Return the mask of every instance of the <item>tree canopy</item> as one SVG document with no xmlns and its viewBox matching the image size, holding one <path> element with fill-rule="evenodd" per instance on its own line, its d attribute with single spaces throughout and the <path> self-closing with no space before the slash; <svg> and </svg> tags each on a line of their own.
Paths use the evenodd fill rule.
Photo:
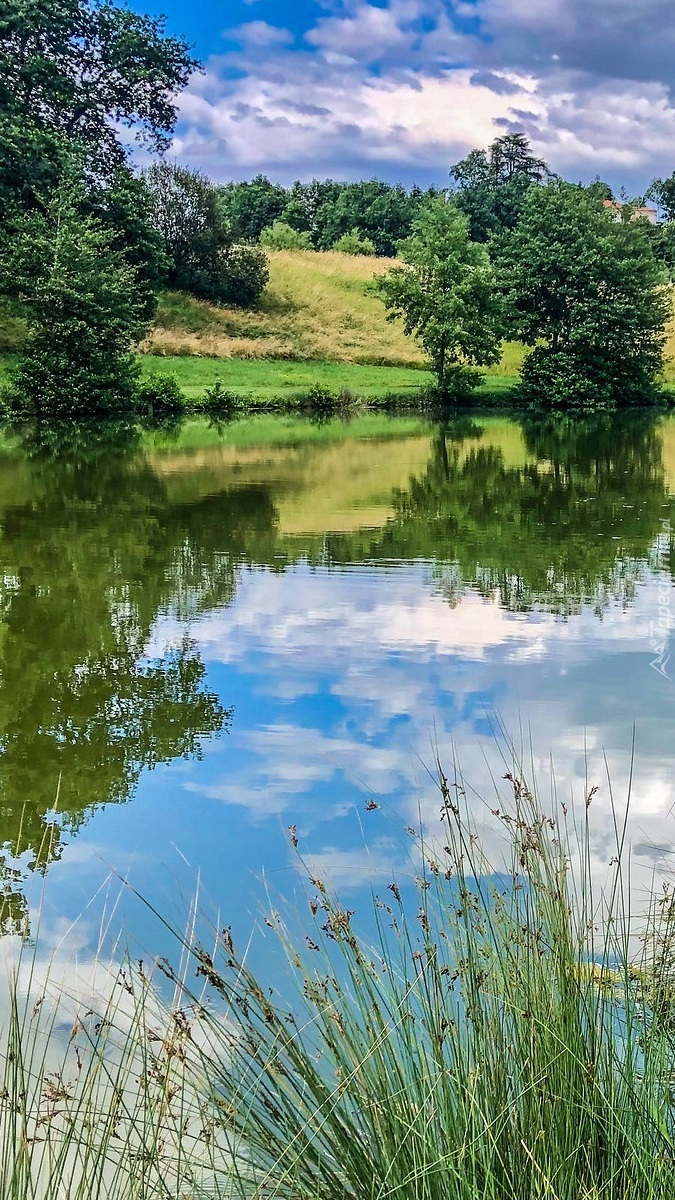
<svg viewBox="0 0 675 1200">
<path fill-rule="evenodd" d="M 666 323 L 672 309 L 664 271 L 654 256 L 648 227 L 645 221 L 617 222 L 604 212 L 597 198 L 577 186 L 559 181 L 528 191 L 517 227 L 494 242 L 510 332 L 533 349 L 522 371 L 522 394 L 544 405 L 613 406 L 617 404 L 643 403 L 650 397 L 662 365 Z"/>
<path fill-rule="evenodd" d="M 491 234 L 515 227 L 526 195 L 531 186 L 544 183 L 552 178 L 553 174 L 545 161 L 536 157 L 531 150 L 529 141 L 522 133 L 505 134 L 494 140 L 488 149 L 473 149 L 468 156 L 451 167 L 450 173 L 455 189 L 458 206 L 468 216 L 472 240 L 486 242 Z"/>
<path fill-rule="evenodd" d="M 501 312 L 487 250 L 469 239 L 468 220 L 452 202 L 438 198 L 427 203 L 414 221 L 412 235 L 399 247 L 399 255 L 404 265 L 393 268 L 377 282 L 390 319 L 402 318 L 406 333 L 416 335 L 428 355 L 441 391 L 469 384 L 466 367 L 496 363 L 500 357 Z"/>
<path fill-rule="evenodd" d="M 265 254 L 256 246 L 235 246 L 228 220 L 218 191 L 205 176 L 196 171 L 161 161 L 153 164 L 145 174 L 144 181 L 149 192 L 151 212 L 155 227 L 161 238 L 167 260 L 167 283 L 174 288 L 187 291 L 201 299 L 247 305 L 257 300 L 268 279 Z"/>
<path fill-rule="evenodd" d="M 0 110 L 3 135 L 11 140 L 12 133 L 28 147 L 51 137 L 84 149 L 86 158 L 105 172 L 125 158 L 120 126 L 130 129 L 134 137 L 155 149 L 165 149 L 176 118 L 176 97 L 197 65 L 183 39 L 165 35 L 165 20 L 138 14 L 107 0 L 22 0 L 0 5 Z"/>
</svg>

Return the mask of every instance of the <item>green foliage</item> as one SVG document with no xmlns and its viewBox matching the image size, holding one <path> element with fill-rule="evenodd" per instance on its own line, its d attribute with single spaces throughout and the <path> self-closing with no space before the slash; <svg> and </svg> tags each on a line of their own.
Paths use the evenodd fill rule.
<svg viewBox="0 0 675 1200">
<path fill-rule="evenodd" d="M 164 269 L 162 247 L 149 221 L 145 189 L 127 168 L 123 129 L 151 149 L 166 149 L 176 118 L 176 97 L 196 65 L 182 39 L 165 36 L 165 19 L 139 15 L 108 0 L 25 0 L 0 6 L 0 292 L 20 298 L 31 330 L 16 381 L 15 396 L 37 410 L 84 412 L 131 402 L 135 373 L 128 351 L 153 314 Z M 79 179 L 76 196 L 70 181 Z"/>
<path fill-rule="evenodd" d="M 338 252 L 354 255 L 363 255 L 370 256 L 375 254 L 375 247 L 373 241 L 369 238 L 361 235 L 358 228 L 354 227 L 350 232 L 341 236 L 335 243 L 332 249 Z"/>
<path fill-rule="evenodd" d="M 167 282 L 170 287 L 189 292 L 201 299 L 219 300 L 222 274 L 222 255 L 230 244 L 230 233 L 215 189 L 205 177 L 198 172 L 162 161 L 154 163 L 144 174 L 154 224 L 160 235 L 168 261 Z"/>
<path fill-rule="evenodd" d="M 259 300 L 269 280 L 269 269 L 265 252 L 261 246 L 234 244 L 227 247 L 221 258 L 221 302 L 242 307 L 251 307 Z"/>
<path fill-rule="evenodd" d="M 196 64 L 188 54 L 185 41 L 164 35 L 165 20 L 134 13 L 109 1 L 94 4 L 88 0 L 52 0 L 48 6 L 37 0 L 24 0 L 19 4 L 5 5 L 0 13 L 0 111 L 20 117 L 35 116 L 45 130 L 55 131 L 99 151 L 106 148 L 119 152 L 118 134 L 110 125 L 110 118 L 134 129 L 136 137 L 157 148 L 165 149 L 176 118 L 176 92 L 183 87 Z"/>
<path fill-rule="evenodd" d="M 400 185 L 390 185 L 374 179 L 367 181 L 337 185 L 336 193 L 322 204 L 315 217 L 315 245 L 321 249 L 330 249 L 340 237 L 350 234 L 355 229 L 364 237 L 372 240 L 377 255 L 392 257 L 396 255 L 398 243 L 411 234 L 413 220 L 419 211 L 423 195 L 418 188 L 409 193 Z"/>
<path fill-rule="evenodd" d="M 417 337 L 428 355 L 441 390 L 452 390 L 453 372 L 459 368 L 457 381 L 466 389 L 466 366 L 486 365 L 497 362 L 500 356 L 501 312 L 487 250 L 469 240 L 468 220 L 453 203 L 440 198 L 429 202 L 413 223 L 413 234 L 398 249 L 405 266 L 394 268 L 377 283 L 391 319 L 402 318 L 406 333 Z"/>
<path fill-rule="evenodd" d="M 496 139 L 487 150 L 474 150 L 451 168 L 450 173 L 455 185 L 457 204 L 469 219 L 471 236 L 474 241 L 486 242 L 493 233 L 514 228 L 518 220 L 525 196 L 533 184 L 539 184 L 551 178 L 551 172 L 546 163 L 532 154 L 528 140 L 523 134 L 508 134 Z"/>
<path fill-rule="evenodd" d="M 185 411 L 185 397 L 175 375 L 162 375 L 155 372 L 142 379 L 137 388 L 137 401 L 140 411 L 146 410 L 151 413 L 175 413 Z"/>
<path fill-rule="evenodd" d="M 675 220 L 675 171 L 671 176 L 663 179 L 659 178 L 653 180 L 647 194 L 650 198 L 654 199 L 662 210 L 667 222 L 671 222 Z"/>
<path fill-rule="evenodd" d="M 211 387 L 206 388 L 202 400 L 202 409 L 209 415 L 229 418 L 244 407 L 242 398 L 233 392 L 226 389 L 218 378 Z"/>
<path fill-rule="evenodd" d="M 233 244 L 230 227 L 217 189 L 201 173 L 164 162 L 156 162 L 146 171 L 144 176 L 155 226 L 160 235 L 168 263 L 167 280 L 170 287 L 190 293 L 196 297 L 218 303 L 232 303 L 246 306 L 256 302 L 267 283 L 268 273 L 265 257 L 259 248 Z"/>
<path fill-rule="evenodd" d="M 311 239 L 308 232 L 299 232 L 284 221 L 275 220 L 272 225 L 264 229 L 260 236 L 260 244 L 268 250 L 303 250 L 312 249 Z"/>
<path fill-rule="evenodd" d="M 176 96 L 196 66 L 184 41 L 164 34 L 165 19 L 140 15 L 107 0 L 103 4 L 87 0 L 25 0 L 3 5 L 0 11 L 0 184 L 0 198 L 12 196 L 22 208 L 57 184 L 64 146 L 70 155 L 75 149 L 97 174 L 107 175 L 125 159 L 121 131 L 125 126 L 133 131 L 135 139 L 159 150 L 166 147 L 176 118 Z"/>
<path fill-rule="evenodd" d="M 20 296 L 29 328 L 13 383 L 13 404 L 40 414 L 88 414 L 127 407 L 133 402 L 138 368 L 131 354 L 132 345 L 144 332 L 143 306 L 137 287 L 136 273 L 123 252 L 114 247 L 114 235 L 94 217 L 83 215 L 83 188 L 77 181 L 65 181 L 44 213 L 30 212 L 18 217 L 4 246 L 0 275 L 13 283 L 14 293 Z"/>
<path fill-rule="evenodd" d="M 424 195 L 418 187 L 408 191 L 400 185 L 391 185 L 376 179 L 351 183 L 313 180 L 308 183 L 295 182 L 289 190 L 272 183 L 261 174 L 250 182 L 230 184 L 218 190 L 235 238 L 244 241 L 262 240 L 272 248 L 302 248 L 331 249 L 340 238 L 351 236 L 356 229 L 360 238 L 373 243 L 375 254 L 394 257 L 398 242 L 410 234 L 413 219 L 419 210 Z M 273 246 L 262 239 L 263 232 L 279 222 L 298 233 L 308 235 L 308 240 L 299 245 Z M 432 188 L 428 195 L 435 194 Z"/>
<path fill-rule="evenodd" d="M 230 183 L 218 189 L 221 204 L 230 226 L 233 238 L 241 242 L 257 243 L 260 239 L 262 232 L 282 217 L 288 198 L 287 191 L 282 186 L 273 184 L 260 173 L 250 181 Z"/>
<path fill-rule="evenodd" d="M 158 294 L 166 280 L 168 264 L 161 236 L 153 222 L 150 196 L 143 177 L 134 176 L 128 166 L 124 165 L 116 169 L 106 187 L 93 189 L 89 197 L 88 206 L 93 216 L 97 217 L 103 227 L 111 233 L 111 247 L 122 254 L 135 273 L 135 291 L 145 320 L 150 321 L 155 314 Z"/>
<path fill-rule="evenodd" d="M 545 407 L 565 407 L 572 403 L 586 407 L 613 407 L 619 404 L 641 404 L 650 400 L 662 364 L 666 323 L 671 309 L 663 272 L 653 253 L 648 228 L 643 221 L 615 222 L 603 212 L 595 196 L 562 181 L 529 190 L 517 228 L 495 243 L 511 333 L 535 349 L 523 367 L 521 392 L 527 401 Z"/>
</svg>

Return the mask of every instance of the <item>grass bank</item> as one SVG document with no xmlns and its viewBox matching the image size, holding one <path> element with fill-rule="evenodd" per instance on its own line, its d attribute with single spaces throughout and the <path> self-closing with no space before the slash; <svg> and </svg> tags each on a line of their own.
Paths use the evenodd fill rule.
<svg viewBox="0 0 675 1200">
<path fill-rule="evenodd" d="M 406 831 L 404 855 L 361 913 L 350 910 L 302 862 L 295 826 L 289 827 L 308 902 L 301 914 L 267 913 L 266 936 L 276 936 L 288 956 L 287 980 L 282 986 L 253 975 L 227 924 L 198 937 L 193 920 L 177 945 L 180 970 L 159 959 L 153 977 L 147 963 L 111 964 L 106 999 L 91 999 L 77 1009 L 75 975 L 60 983 L 55 1004 L 34 960 L 13 973 L 2 1051 L 0 1130 L 3 1197 L 75 1200 L 103 1194 L 116 1200 L 191 1197 L 296 1200 L 636 1200 L 670 1200 L 675 1156 L 675 900 L 670 886 L 658 893 L 636 931 L 620 813 L 608 881 L 597 891 L 591 809 L 595 788 L 574 802 L 557 798 L 553 778 L 540 780 L 545 807 L 514 765 L 480 814 L 483 845 L 459 770 L 438 774 L 440 822 L 425 836 Z M 47 1051 L 61 1030 L 64 1048 L 57 1062 Z M 371 798 L 363 820 L 382 820 Z M 67 1023 L 58 1004 L 72 1005 Z"/>
</svg>

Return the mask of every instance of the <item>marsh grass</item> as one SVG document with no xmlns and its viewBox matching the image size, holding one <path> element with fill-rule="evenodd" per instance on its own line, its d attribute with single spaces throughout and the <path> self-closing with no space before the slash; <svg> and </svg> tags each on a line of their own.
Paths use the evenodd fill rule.
<svg viewBox="0 0 675 1200">
<path fill-rule="evenodd" d="M 438 765 L 439 819 L 434 833 L 407 830 L 413 878 L 392 876 L 361 913 L 349 911 L 323 880 L 306 871 L 306 917 L 267 913 L 265 933 L 285 949 L 288 978 L 283 985 L 252 972 L 247 951 L 237 952 L 229 927 L 213 929 L 208 942 L 191 928 L 181 941 L 181 966 L 155 965 L 174 992 L 163 1005 L 142 967 L 126 967 L 108 1008 L 90 1030 L 80 1021 L 74 1046 L 84 1037 L 87 1057 L 69 1100 L 64 1066 L 45 1089 L 44 1034 L 34 1036 L 32 1009 L 13 1006 L 4 1061 L 10 1105 L 3 1119 L 3 1197 L 101 1195 L 89 1181 L 111 1177 L 105 1195 L 286 1197 L 290 1200 L 390 1200 L 666 1200 L 672 1196 L 675 1159 L 675 896 L 664 886 L 640 917 L 632 913 L 625 827 L 617 813 L 611 868 L 598 891 L 592 833 L 594 789 L 587 791 L 577 811 L 555 797 L 544 805 L 516 768 L 508 771 L 491 806 L 491 854 L 479 844 L 471 813 L 477 809 L 458 770 L 448 777 Z M 36 1173 L 58 1181 L 42 1194 L 32 1182 Z M 302 870 L 302 848 L 293 825 L 288 829 Z M 45 1128 L 45 1142 L 31 1141 L 36 1128 Z"/>
</svg>

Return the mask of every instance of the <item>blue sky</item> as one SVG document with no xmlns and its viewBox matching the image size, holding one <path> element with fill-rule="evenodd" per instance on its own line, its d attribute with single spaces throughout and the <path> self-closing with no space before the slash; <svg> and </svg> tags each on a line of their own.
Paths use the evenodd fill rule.
<svg viewBox="0 0 675 1200">
<path fill-rule="evenodd" d="M 172 153 L 181 161 L 201 168 L 217 180 L 248 178 L 260 170 L 283 182 L 327 175 L 342 178 L 380 177 L 424 184 L 446 180 L 448 166 L 473 146 L 485 145 L 502 131 L 523 130 L 552 167 L 569 178 L 590 179 L 598 174 L 637 193 L 655 176 L 675 169 L 675 7 L 670 0 L 448 0 L 233 0 L 228 5 L 174 0 L 134 0 L 136 7 L 167 12 L 169 29 L 192 39 L 206 68 L 181 98 L 181 114 Z"/>
</svg>

